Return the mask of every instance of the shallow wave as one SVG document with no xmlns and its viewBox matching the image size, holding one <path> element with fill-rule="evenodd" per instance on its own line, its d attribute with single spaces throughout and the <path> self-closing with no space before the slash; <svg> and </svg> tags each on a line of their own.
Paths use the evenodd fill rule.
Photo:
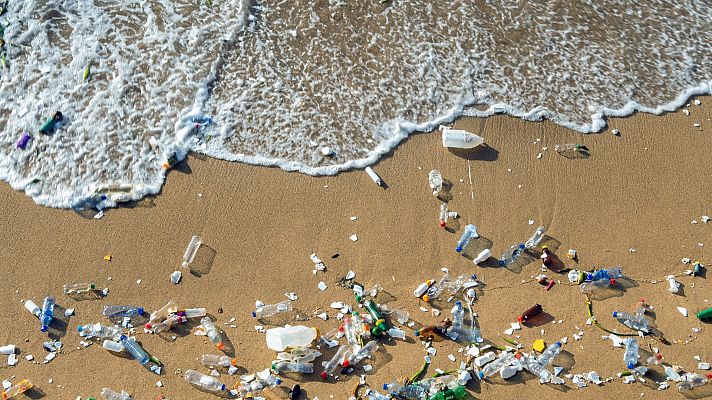
<svg viewBox="0 0 712 400">
<path fill-rule="evenodd" d="M 676 109 L 692 95 L 712 94 L 712 3 L 704 1 L 675 4 L 659 0 L 636 3 L 628 1 L 485 1 L 456 4 L 416 0 L 396 0 L 386 4 L 332 0 L 242 0 L 206 2 L 179 0 L 65 1 L 61 7 L 50 1 L 31 0 L 11 3 L 5 33 L 8 66 L 0 72 L 0 125 L 0 177 L 39 203 L 57 207 L 105 207 L 159 192 L 167 169 L 192 150 L 218 158 L 279 167 L 318 176 L 370 165 L 414 131 L 430 131 L 463 115 L 484 116 L 503 112 L 529 120 L 548 119 L 581 132 L 600 132 L 607 116 L 622 116 L 641 111 L 659 114 Z M 54 135 L 35 134 L 43 121 L 60 109 L 66 119 Z M 26 150 L 14 146 L 23 131 L 33 135 Z M 329 146 L 334 156 L 323 156 L 319 149 Z M 82 80 L 87 65 L 92 65 L 89 81 Z"/>
</svg>

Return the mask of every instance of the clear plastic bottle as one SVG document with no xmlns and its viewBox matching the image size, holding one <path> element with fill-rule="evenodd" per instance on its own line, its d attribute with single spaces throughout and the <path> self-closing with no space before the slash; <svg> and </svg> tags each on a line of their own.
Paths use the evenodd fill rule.
<svg viewBox="0 0 712 400">
<path fill-rule="evenodd" d="M 344 334 L 349 345 L 353 347 L 359 346 L 359 342 L 355 330 L 355 328 L 350 317 L 347 316 L 344 320 L 343 325 L 342 324 Z"/>
<path fill-rule="evenodd" d="M 538 227 L 534 233 L 524 244 L 526 249 L 532 249 L 538 245 L 541 241 L 542 240 L 544 235 L 545 229 L 544 227 Z"/>
<path fill-rule="evenodd" d="M 503 253 L 499 260 L 500 266 L 508 266 L 514 261 L 522 254 L 525 249 L 525 244 L 519 244 L 512 246 Z"/>
<path fill-rule="evenodd" d="M 467 224 L 457 244 L 456 248 L 456 252 L 461 252 L 467 245 L 471 239 L 479 237 L 476 226 L 472 224 Z"/>
<path fill-rule="evenodd" d="M 79 294 L 89 292 L 95 290 L 95 283 L 76 283 L 74 284 L 68 284 L 63 286 L 63 290 L 64 294 Z"/>
<path fill-rule="evenodd" d="M 369 400 L 390 400 L 391 398 L 380 393 L 372 389 L 369 389 L 366 394 L 366 399 Z"/>
<path fill-rule="evenodd" d="M 457 340 L 458 337 L 463 329 L 464 321 L 464 316 L 465 312 L 463 307 L 461 301 L 457 301 L 454 308 L 451 310 L 452 314 L 452 325 L 448 334 L 452 340 Z"/>
<path fill-rule="evenodd" d="M 704 385 L 707 383 L 708 379 L 695 373 L 688 373 L 683 375 L 677 385 L 678 391 L 683 392 L 681 391 L 691 390 Z"/>
<path fill-rule="evenodd" d="M 274 372 L 281 373 L 286 373 L 290 372 L 305 373 L 310 374 L 314 372 L 314 367 L 312 363 L 303 363 L 283 360 L 284 361 L 273 362 L 271 367 Z"/>
<path fill-rule="evenodd" d="M 292 311 L 292 303 L 289 299 L 281 302 L 274 304 L 265 305 L 256 310 L 252 312 L 253 317 L 260 318 L 264 318 L 272 316 L 281 312 Z"/>
<path fill-rule="evenodd" d="M 441 173 L 437 170 L 431 170 L 428 176 L 429 184 L 432 191 L 433 195 L 437 197 L 442 189 L 443 179 Z"/>
<path fill-rule="evenodd" d="M 358 364 L 359 362 L 373 354 L 378 348 L 378 343 L 375 341 L 370 341 L 364 346 L 351 354 L 348 358 L 344 363 L 344 367 L 348 367 L 349 365 Z"/>
<path fill-rule="evenodd" d="M 189 264 L 193 262 L 196 255 L 203 240 L 197 235 L 193 235 L 184 253 L 182 261 L 181 267 L 185 268 L 189 266 Z"/>
<path fill-rule="evenodd" d="M 21 394 L 26 392 L 34 386 L 29 380 L 25 379 L 17 383 L 18 384 L 13 385 L 3 392 L 2 393 L 2 398 L 3 400 L 7 399 L 11 399 Z"/>
<path fill-rule="evenodd" d="M 391 322 L 395 321 L 402 325 L 407 323 L 409 319 L 410 315 L 408 311 L 393 308 L 385 304 L 381 304 L 381 311 L 382 313 L 390 316 Z"/>
<path fill-rule="evenodd" d="M 555 146 L 555 150 L 559 153 L 570 151 L 587 152 L 588 150 L 589 149 L 585 146 L 580 144 L 567 144 L 559 145 L 561 144 L 556 144 Z"/>
<path fill-rule="evenodd" d="M 648 327 L 648 320 L 643 316 L 638 316 L 632 315 L 626 312 L 614 311 L 612 316 L 618 320 L 618 321 L 631 328 L 637 330 L 647 331 Z"/>
<path fill-rule="evenodd" d="M 168 303 L 158 310 L 153 312 L 150 316 L 149 321 L 150 324 L 156 324 L 162 321 L 166 318 L 171 314 L 177 313 L 178 308 L 173 300 L 170 300 Z"/>
<path fill-rule="evenodd" d="M 341 345 L 337 351 L 334 355 L 329 361 L 324 364 L 324 370 L 321 374 L 322 379 L 327 379 L 328 375 L 333 375 L 337 368 L 344 360 L 349 350 L 349 346 L 345 345 Z"/>
<path fill-rule="evenodd" d="M 104 398 L 106 400 L 131 400 L 131 398 L 127 392 L 123 391 L 121 391 L 121 393 L 116 392 L 109 388 L 103 388 L 100 393 Z"/>
<path fill-rule="evenodd" d="M 633 338 L 627 338 L 625 345 L 624 361 L 628 369 L 634 369 L 638 361 L 639 353 L 638 355 L 639 350 L 638 341 Z"/>
<path fill-rule="evenodd" d="M 453 129 L 448 127 L 442 126 L 442 137 L 443 147 L 453 148 L 468 149 L 473 148 L 483 143 L 484 143 L 484 138 L 467 131 L 459 129 Z"/>
<path fill-rule="evenodd" d="M 395 339 L 398 339 L 405 340 L 405 333 L 406 332 L 401 329 L 395 327 L 391 327 L 386 333 L 391 337 Z"/>
<path fill-rule="evenodd" d="M 449 273 L 445 273 L 441 279 L 427 289 L 427 296 L 423 296 L 423 299 L 426 301 L 437 299 L 444 290 L 449 287 L 450 281 L 450 277 Z"/>
<path fill-rule="evenodd" d="M 128 317 L 139 316 L 144 314 L 144 309 L 141 307 L 137 307 L 129 305 L 125 305 L 121 306 L 104 306 L 103 315 L 110 318 L 113 317 Z"/>
<path fill-rule="evenodd" d="M 531 356 L 527 356 L 523 362 L 524 368 L 531 372 L 533 374 L 539 377 L 541 383 L 546 383 L 551 381 L 553 377 L 552 373 L 546 369 L 546 365 L 541 363 L 536 357 Z"/>
<path fill-rule="evenodd" d="M 114 326 L 105 326 L 98 323 L 94 324 L 79 325 L 77 329 L 81 337 L 94 337 L 102 339 L 116 339 L 120 338 L 122 334 L 122 330 L 118 327 Z"/>
<path fill-rule="evenodd" d="M 354 327 L 354 330 L 357 336 L 366 339 L 370 338 L 370 332 L 367 325 L 365 321 L 358 311 L 352 311 L 352 323 Z"/>
<path fill-rule="evenodd" d="M 147 329 L 154 333 L 158 333 L 170 330 L 173 326 L 187 321 L 186 317 L 175 314 L 172 314 L 162 321 L 155 324 L 148 323 L 145 325 Z"/>
<path fill-rule="evenodd" d="M 186 318 L 195 318 L 202 317 L 206 316 L 206 308 L 190 308 L 188 309 L 180 310 L 179 309 L 178 314 L 183 316 Z"/>
<path fill-rule="evenodd" d="M 615 268 L 603 269 L 597 270 L 592 273 L 587 274 L 586 281 L 594 281 L 602 279 L 615 279 L 620 278 L 623 276 L 621 267 L 613 267 Z"/>
<path fill-rule="evenodd" d="M 410 385 L 404 386 L 395 382 L 393 383 L 383 385 L 383 389 L 393 396 L 399 396 L 404 398 L 413 399 L 418 399 L 425 398 L 428 392 L 424 387 L 417 385 Z"/>
<path fill-rule="evenodd" d="M 209 317 L 205 317 L 201 319 L 201 323 L 208 337 L 215 346 L 220 350 L 224 350 L 224 344 L 221 337 L 220 333 L 215 326 L 212 321 Z"/>
<path fill-rule="evenodd" d="M 110 340 L 104 340 L 102 344 L 102 347 L 107 350 L 110 351 L 118 353 L 123 352 L 126 348 L 119 342 L 114 341 Z"/>
<path fill-rule="evenodd" d="M 204 354 L 201 357 L 200 361 L 202 365 L 209 367 L 228 367 L 237 365 L 237 361 L 235 358 L 231 358 L 227 356 L 223 355 Z"/>
<path fill-rule="evenodd" d="M 444 228 L 447 224 L 447 220 L 449 219 L 449 210 L 447 209 L 447 205 L 448 204 L 444 203 L 440 205 L 439 222 L 439 226 Z"/>
<path fill-rule="evenodd" d="M 53 319 L 54 314 L 55 300 L 52 296 L 47 296 L 44 300 L 43 305 L 41 310 L 40 319 L 41 325 L 40 329 L 42 332 L 46 332 Z"/>
<path fill-rule="evenodd" d="M 141 364 L 141 365 L 145 365 L 150 360 L 150 356 L 148 354 L 135 340 L 131 339 L 124 335 L 120 338 L 120 342 L 131 356 Z"/>
<path fill-rule="evenodd" d="M 226 385 L 219 381 L 217 378 L 203 374 L 194 370 L 187 370 L 184 376 L 186 381 L 191 384 L 204 389 L 211 391 L 222 391 L 226 389 Z"/>
<path fill-rule="evenodd" d="M 499 372 L 499 370 L 511 364 L 515 359 L 515 354 L 507 352 L 503 355 L 497 359 L 487 364 L 479 371 L 478 375 L 480 379 L 484 379 L 485 377 L 489 377 Z"/>
<path fill-rule="evenodd" d="M 681 380 L 681 376 L 680 375 L 673 367 L 669 366 L 664 366 L 664 372 L 667 377 L 676 382 Z"/>
<path fill-rule="evenodd" d="M 560 352 L 562 347 L 562 343 L 558 341 L 548 346 L 546 350 L 542 354 L 537 357 L 537 361 L 544 366 L 548 366 L 553 360 Z"/>
</svg>

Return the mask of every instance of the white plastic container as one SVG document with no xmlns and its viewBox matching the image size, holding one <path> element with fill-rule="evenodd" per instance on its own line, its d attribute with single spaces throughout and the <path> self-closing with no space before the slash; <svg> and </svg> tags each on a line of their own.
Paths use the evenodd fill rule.
<svg viewBox="0 0 712 400">
<path fill-rule="evenodd" d="M 102 347 L 107 350 L 110 351 L 119 353 L 124 351 L 125 349 L 123 345 L 121 343 L 109 340 L 105 340 L 102 344 Z"/>
<path fill-rule="evenodd" d="M 484 143 L 484 138 L 464 130 L 454 129 L 445 126 L 441 126 L 443 147 L 467 149 L 473 148 Z"/>
<path fill-rule="evenodd" d="M 667 277 L 667 278 L 669 285 L 669 289 L 668 289 L 670 292 L 675 294 L 678 293 L 680 286 L 679 282 L 677 282 L 674 276 L 671 275 Z"/>
<path fill-rule="evenodd" d="M 0 354 L 5 355 L 9 355 L 14 354 L 16 350 L 16 346 L 14 345 L 6 345 L 1 347 L 0 348 Z"/>
<path fill-rule="evenodd" d="M 486 260 L 492 256 L 490 249 L 485 249 L 479 253 L 473 260 L 473 264 L 478 264 Z"/>
<path fill-rule="evenodd" d="M 283 351 L 288 347 L 304 347 L 309 345 L 317 336 L 317 331 L 316 329 L 304 326 L 290 326 L 288 325 L 284 327 L 273 328 L 266 331 L 266 341 L 268 348 L 279 352 Z"/>
</svg>

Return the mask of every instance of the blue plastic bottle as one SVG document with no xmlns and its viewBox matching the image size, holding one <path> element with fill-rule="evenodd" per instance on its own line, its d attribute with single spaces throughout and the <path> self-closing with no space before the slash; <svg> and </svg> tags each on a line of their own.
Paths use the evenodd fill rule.
<svg viewBox="0 0 712 400">
<path fill-rule="evenodd" d="M 40 330 L 47 333 L 48 327 L 51 323 L 53 319 L 54 310 L 55 304 L 55 300 L 52 296 L 47 296 L 44 300 L 41 311 L 40 318 L 41 325 Z"/>
</svg>

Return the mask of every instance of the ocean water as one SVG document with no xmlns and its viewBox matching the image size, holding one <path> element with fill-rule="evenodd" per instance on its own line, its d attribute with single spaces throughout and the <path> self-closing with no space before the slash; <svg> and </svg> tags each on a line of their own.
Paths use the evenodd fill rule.
<svg viewBox="0 0 712 400">
<path fill-rule="evenodd" d="M 658 113 L 675 110 L 693 95 L 712 93 L 712 1 L 555 0 L 435 2 L 428 0 L 391 0 L 384 4 L 377 0 L 211 0 L 10 0 L 0 22 L 4 29 L 4 60 L 0 74 L 0 178 L 44 205 L 56 207 L 106 207 L 159 192 L 168 168 L 191 151 L 222 159 L 283 168 L 317 176 L 370 165 L 414 131 L 430 131 L 463 115 L 479 116 L 506 113 L 530 120 L 548 119 L 583 133 L 602 131 L 607 115 L 623 116 L 638 111 Z M 58 110 L 65 116 L 52 134 L 40 134 L 37 130 Z M 24 150 L 15 145 L 24 132 L 32 136 Z M 322 156 L 322 147 L 331 147 L 334 156 Z"/>
</svg>

